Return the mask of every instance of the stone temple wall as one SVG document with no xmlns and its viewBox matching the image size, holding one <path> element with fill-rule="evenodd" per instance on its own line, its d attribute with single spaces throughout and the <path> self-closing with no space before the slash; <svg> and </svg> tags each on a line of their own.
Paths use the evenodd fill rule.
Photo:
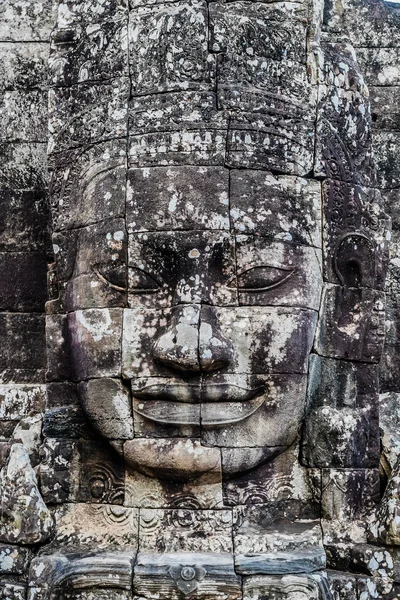
<svg viewBox="0 0 400 600">
<path fill-rule="evenodd" d="M 400 380 L 400 262 L 399 62 L 400 14 L 396 6 L 376 0 L 217 1 L 191 0 L 0 0 L 0 332 L 0 600 L 363 600 L 400 598 Z"/>
</svg>

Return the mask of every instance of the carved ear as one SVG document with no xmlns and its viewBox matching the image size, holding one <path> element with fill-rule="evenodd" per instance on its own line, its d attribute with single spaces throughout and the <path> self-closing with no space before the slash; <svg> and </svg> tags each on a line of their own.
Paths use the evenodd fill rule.
<svg viewBox="0 0 400 600">
<path fill-rule="evenodd" d="M 373 288 L 375 281 L 375 253 L 373 244 L 369 238 L 362 234 L 356 233 L 350 233 L 341 238 L 336 248 L 334 259 L 334 269 L 341 285 L 346 287 L 365 288 Z"/>
</svg>

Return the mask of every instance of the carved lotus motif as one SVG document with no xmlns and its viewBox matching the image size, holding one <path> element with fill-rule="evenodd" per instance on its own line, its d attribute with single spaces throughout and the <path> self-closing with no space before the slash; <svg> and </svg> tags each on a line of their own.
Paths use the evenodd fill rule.
<svg viewBox="0 0 400 600">
<path fill-rule="evenodd" d="M 199 582 L 203 580 L 206 575 L 206 570 L 202 566 L 196 565 L 181 565 L 170 567 L 169 572 L 170 575 L 176 582 L 177 587 L 186 595 L 194 591 L 198 586 Z"/>
</svg>

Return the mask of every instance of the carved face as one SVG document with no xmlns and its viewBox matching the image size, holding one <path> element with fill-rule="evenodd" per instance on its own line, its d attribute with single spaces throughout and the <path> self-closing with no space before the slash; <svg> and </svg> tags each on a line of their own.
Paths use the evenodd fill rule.
<svg viewBox="0 0 400 600">
<path fill-rule="evenodd" d="M 126 219 L 114 219 L 60 235 L 56 240 L 61 264 L 66 247 L 73 248 L 72 277 L 65 276 L 65 296 L 78 381 L 90 379 L 80 387 L 85 409 L 95 427 L 109 440 L 123 440 L 126 459 L 147 473 L 189 478 L 220 467 L 220 460 L 227 475 L 248 468 L 283 451 L 296 440 L 304 412 L 308 358 L 313 342 L 322 287 L 321 260 L 321 184 L 294 176 L 275 176 L 263 171 L 231 171 L 217 167 L 162 167 L 129 170 Z"/>
<path fill-rule="evenodd" d="M 103 64 L 113 64 L 115 80 L 98 68 L 101 56 L 88 68 L 85 42 L 70 41 L 77 53 L 71 64 L 83 62 L 82 70 L 65 70 L 61 62 L 54 75 L 60 86 L 52 101 L 70 117 L 81 103 L 90 106 L 90 127 L 84 109 L 80 118 L 70 118 L 68 127 L 54 119 L 55 138 L 53 201 L 58 276 L 61 289 L 59 312 L 66 312 L 76 379 L 80 384 L 82 402 L 92 423 L 134 467 L 158 477 L 192 478 L 213 470 L 228 477 L 280 454 L 296 440 L 304 416 L 308 362 L 320 313 L 315 349 L 323 357 L 377 362 L 381 345 L 382 293 L 374 289 L 379 268 L 375 262 L 375 245 L 358 237 L 342 239 L 342 235 L 372 229 L 363 217 L 375 194 L 373 187 L 362 189 L 349 181 L 370 185 L 368 143 L 355 169 L 338 171 L 335 159 L 360 154 L 361 144 L 354 144 L 353 119 L 341 121 L 339 106 L 354 102 L 354 84 L 363 97 L 353 62 L 349 68 L 335 48 L 340 78 L 326 71 L 325 108 L 317 114 L 317 81 L 312 54 L 306 56 L 308 5 L 217 3 L 194 1 L 136 7 L 127 32 L 121 24 L 121 36 L 111 33 Z M 365 106 L 357 99 L 358 138 L 368 134 Z M 77 86 L 72 95 L 62 88 L 85 77 L 95 80 L 107 77 L 87 89 Z M 368 339 L 369 315 L 375 311 L 375 337 Z M 329 178 L 324 184 L 306 177 L 310 173 Z M 330 118 L 339 134 L 324 133 Z M 324 241 L 322 245 L 321 214 L 325 217 Z M 320 311 L 323 277 L 326 284 Z"/>
</svg>

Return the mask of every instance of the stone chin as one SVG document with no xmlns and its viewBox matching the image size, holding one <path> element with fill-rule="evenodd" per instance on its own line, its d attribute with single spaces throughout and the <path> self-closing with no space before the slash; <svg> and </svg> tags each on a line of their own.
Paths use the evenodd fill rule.
<svg viewBox="0 0 400 600">
<path fill-rule="evenodd" d="M 271 460 L 286 450 L 286 446 L 270 448 L 230 448 L 208 447 L 201 444 L 200 440 L 185 438 L 170 439 L 166 438 L 152 439 L 138 438 L 124 442 L 124 455 L 127 465 L 147 476 L 177 481 L 187 481 L 194 480 L 206 474 L 209 482 L 221 480 L 222 471 L 224 478 L 231 478 L 238 474 L 252 469 L 264 462 Z M 111 445 L 120 453 L 120 446 L 110 441 Z"/>
</svg>

